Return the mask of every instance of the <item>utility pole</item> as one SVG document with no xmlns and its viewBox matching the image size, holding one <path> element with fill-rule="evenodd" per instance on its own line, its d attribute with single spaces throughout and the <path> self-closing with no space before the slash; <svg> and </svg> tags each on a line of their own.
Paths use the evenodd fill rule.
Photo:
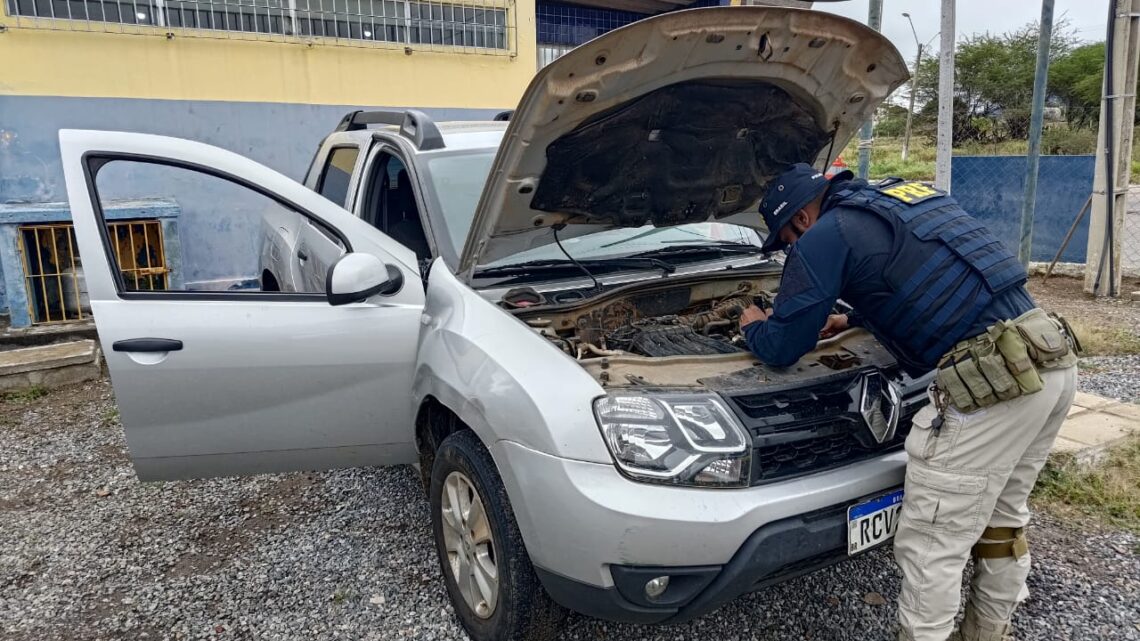
<svg viewBox="0 0 1140 641">
<path fill-rule="evenodd" d="M 859 155 L 857 177 L 864 180 L 868 178 L 873 134 L 873 111 L 872 116 L 863 125 L 860 135 L 860 141 L 858 145 Z M 882 0 L 870 0 L 869 7 L 868 25 L 876 31 L 881 31 Z"/>
<path fill-rule="evenodd" d="M 950 192 L 951 180 L 951 170 L 954 92 L 955 16 L 955 0 L 941 0 L 941 30 L 937 145 L 935 186 L 941 189 Z"/>
<path fill-rule="evenodd" d="M 1037 183 L 1044 108 L 1054 8 L 1054 0 L 1043 0 L 1042 4 L 1031 117 L 1028 146 L 1026 178 L 1021 217 L 1020 242 L 1018 255 L 1022 265 L 1027 267 L 1031 258 L 1032 233 Z"/>
<path fill-rule="evenodd" d="M 912 124 L 915 107 L 915 98 L 917 89 L 916 85 L 923 52 L 925 45 L 919 41 L 911 16 L 907 11 L 901 14 L 908 19 L 917 47 L 917 52 L 913 74 L 910 81 L 910 87 L 909 106 L 907 114 L 904 139 L 901 152 L 901 161 L 907 161 L 909 154 L 909 145 L 912 129 Z M 927 44 L 939 35 L 935 34 Z"/>
<path fill-rule="evenodd" d="M 917 53 L 915 63 L 915 71 L 911 78 L 911 82 L 909 104 L 906 120 L 904 139 L 901 152 L 901 160 L 905 162 L 908 158 L 909 154 L 909 145 L 912 128 L 913 115 L 915 107 L 916 81 L 917 83 L 918 72 L 921 61 L 923 48 L 923 44 L 918 44 Z"/>
<path fill-rule="evenodd" d="M 1127 189 L 1129 183 L 1133 117 L 1136 107 L 1137 69 L 1140 58 L 1140 0 L 1110 0 L 1105 72 L 1093 190 L 1092 208 L 1088 239 L 1084 288 L 1087 293 L 1117 296 L 1121 286 L 1121 253 Z"/>
</svg>

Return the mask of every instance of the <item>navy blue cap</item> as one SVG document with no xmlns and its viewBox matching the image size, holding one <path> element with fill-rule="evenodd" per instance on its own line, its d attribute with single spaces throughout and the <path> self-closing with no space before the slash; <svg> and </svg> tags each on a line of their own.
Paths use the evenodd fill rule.
<svg viewBox="0 0 1140 641">
<path fill-rule="evenodd" d="M 791 166 L 782 174 L 770 182 L 759 207 L 759 211 L 769 231 L 763 247 L 764 251 L 774 251 L 785 248 L 786 244 L 779 237 L 780 230 L 789 223 L 796 213 L 822 193 L 829 184 L 824 174 L 806 163 L 798 163 Z"/>
</svg>

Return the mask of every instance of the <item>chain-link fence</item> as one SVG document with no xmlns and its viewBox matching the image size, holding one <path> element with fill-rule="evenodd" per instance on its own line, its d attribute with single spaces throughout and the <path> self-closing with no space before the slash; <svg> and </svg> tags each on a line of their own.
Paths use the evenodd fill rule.
<svg viewBox="0 0 1140 641">
<path fill-rule="evenodd" d="M 1043 156 L 1039 162 L 1036 200 L 1033 215 L 1033 228 L 1030 261 L 1051 261 L 1063 247 L 1061 262 L 1085 263 L 1089 223 L 1086 207 L 1092 192 L 1095 157 L 1091 155 Z M 952 163 L 952 192 L 966 210 L 981 220 L 1016 254 L 1020 246 L 1022 210 L 1025 202 L 1027 159 L 1024 155 L 969 155 L 955 156 Z"/>
<path fill-rule="evenodd" d="M 1064 244 L 1058 260 L 1063 263 L 1083 264 L 1086 260 L 1097 147 L 1098 107 L 1083 108 L 1050 106 L 1046 107 L 1033 226 L 1031 261 L 1052 262 Z M 972 118 L 967 128 L 955 117 L 956 136 L 969 129 L 953 147 L 952 188 L 955 196 L 973 213 L 984 220 L 1015 253 L 1020 247 L 1020 222 L 1025 193 L 1028 141 L 1020 115 L 1011 112 L 988 117 Z M 905 109 L 889 104 L 879 111 L 872 143 L 868 178 L 877 179 L 894 176 L 906 179 L 933 181 L 935 174 L 934 122 L 916 122 L 910 137 L 908 160 L 901 160 L 905 134 Z M 1135 187 L 1129 188 L 1126 211 L 1117 219 L 1124 223 L 1113 231 L 1119 246 L 1124 277 L 1140 277 L 1140 136 L 1134 136 L 1132 153 L 1119 153 L 1121 176 L 1128 169 Z M 840 156 L 853 171 L 859 164 L 859 140 L 851 140 Z M 1066 273 L 1080 273 L 1080 268 L 1070 265 Z"/>
</svg>

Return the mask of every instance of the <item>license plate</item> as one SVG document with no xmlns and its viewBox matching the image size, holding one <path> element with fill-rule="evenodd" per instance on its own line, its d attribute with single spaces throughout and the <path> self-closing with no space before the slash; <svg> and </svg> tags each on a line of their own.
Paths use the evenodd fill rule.
<svg viewBox="0 0 1140 641">
<path fill-rule="evenodd" d="M 899 490 L 853 506 L 848 508 L 849 543 L 849 555 L 856 555 L 893 538 L 897 530 L 902 505 L 903 491 Z"/>
</svg>

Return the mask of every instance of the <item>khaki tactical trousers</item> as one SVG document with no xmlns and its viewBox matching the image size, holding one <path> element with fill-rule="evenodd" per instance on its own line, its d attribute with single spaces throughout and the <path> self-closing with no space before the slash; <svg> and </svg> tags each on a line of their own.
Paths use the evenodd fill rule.
<svg viewBox="0 0 1140 641">
<path fill-rule="evenodd" d="M 899 602 L 900 639 L 918 641 L 945 641 L 952 632 L 959 607 L 962 575 L 972 550 L 986 527 L 1020 528 L 1029 522 L 1027 500 L 1075 395 L 1076 367 L 1043 371 L 1044 390 L 967 414 L 948 407 L 940 430 L 931 429 L 936 412 L 932 404 L 919 412 L 905 444 L 908 458 L 903 506 L 895 543 L 895 557 L 904 577 Z M 977 560 L 966 611 L 972 622 L 982 621 L 991 632 L 981 638 L 1001 639 L 1016 606 L 1028 596 L 1025 584 L 1030 564 L 1029 555 Z"/>
</svg>

